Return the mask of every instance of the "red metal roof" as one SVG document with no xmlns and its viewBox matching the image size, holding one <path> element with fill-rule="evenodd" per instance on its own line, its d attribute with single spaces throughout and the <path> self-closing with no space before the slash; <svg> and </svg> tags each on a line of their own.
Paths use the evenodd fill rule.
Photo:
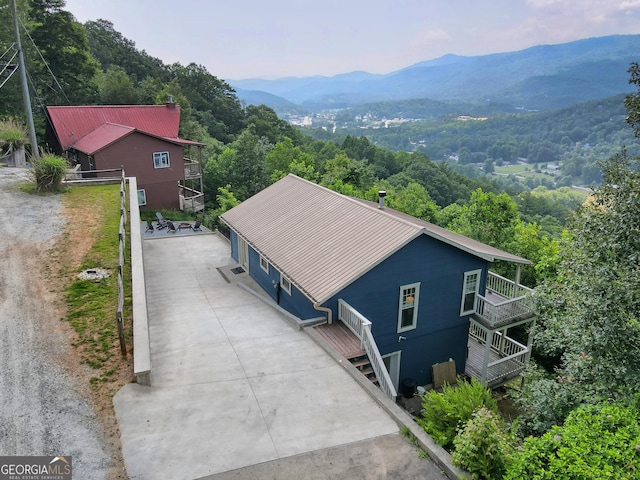
<svg viewBox="0 0 640 480">
<path fill-rule="evenodd" d="M 178 140 L 178 133 L 180 117 L 180 107 L 174 103 L 165 105 L 151 105 L 95 106 L 49 106 L 47 109 L 62 149 L 67 150 L 82 139 L 103 125 L 109 123 L 134 128 L 139 131 L 174 141 Z"/>
<path fill-rule="evenodd" d="M 73 145 L 75 149 L 88 155 L 92 155 L 96 152 L 129 134 L 135 131 L 135 128 L 129 127 L 108 123 L 100 126 L 82 138 Z"/>
</svg>

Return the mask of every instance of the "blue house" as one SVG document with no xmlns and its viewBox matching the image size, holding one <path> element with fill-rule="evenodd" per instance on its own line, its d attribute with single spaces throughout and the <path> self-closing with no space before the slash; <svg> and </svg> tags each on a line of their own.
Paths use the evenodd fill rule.
<svg viewBox="0 0 640 480">
<path fill-rule="evenodd" d="M 525 345 L 508 336 L 509 329 L 522 324 L 532 324 L 535 318 L 529 289 L 519 284 L 520 266 L 531 263 L 527 260 L 386 207 L 382 191 L 379 204 L 345 196 L 290 174 L 222 215 L 221 220 L 230 228 L 231 255 L 280 307 L 304 320 L 322 317 L 330 325 L 344 324 L 357 338 L 375 374 L 375 380 L 389 397 L 395 397 L 401 383 L 410 379 L 420 386 L 434 383 L 434 367 L 454 360 L 457 373 L 474 376 L 493 387 L 521 373 L 530 356 L 531 337 Z M 518 265 L 516 280 L 507 279 L 489 272 L 489 265 L 497 259 Z"/>
</svg>

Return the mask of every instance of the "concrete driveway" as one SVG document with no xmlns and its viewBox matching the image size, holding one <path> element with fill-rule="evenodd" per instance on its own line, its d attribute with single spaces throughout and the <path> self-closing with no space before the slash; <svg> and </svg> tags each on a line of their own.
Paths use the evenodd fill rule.
<svg viewBox="0 0 640 480">
<path fill-rule="evenodd" d="M 152 367 L 150 388 L 135 384 L 126 385 L 113 398 L 121 433 L 123 454 L 129 477 L 137 479 L 192 479 L 259 464 L 272 465 L 276 460 L 347 444 L 359 445 L 376 437 L 386 436 L 407 443 L 399 436 L 397 425 L 349 375 L 305 333 L 296 328 L 281 314 L 232 282 L 228 282 L 217 269 L 232 263 L 227 242 L 215 233 L 144 240 L 144 257 Z"/>
</svg>

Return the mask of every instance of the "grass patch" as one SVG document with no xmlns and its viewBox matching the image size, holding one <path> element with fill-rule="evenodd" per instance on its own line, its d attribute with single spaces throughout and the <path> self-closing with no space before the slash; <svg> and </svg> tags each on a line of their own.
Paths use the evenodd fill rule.
<svg viewBox="0 0 640 480">
<path fill-rule="evenodd" d="M 96 371 L 90 382 L 93 386 L 110 381 L 122 366 L 116 318 L 116 311 L 118 303 L 118 286 L 117 282 L 119 253 L 120 198 L 120 185 L 104 185 L 102 186 L 73 186 L 65 194 L 64 201 L 71 221 L 62 238 L 66 243 L 84 245 L 86 252 L 80 260 L 80 265 L 67 266 L 67 271 L 63 272 L 70 280 L 64 291 L 67 308 L 67 318 L 78 335 L 75 345 L 81 353 L 82 361 Z M 96 281 L 77 278 L 77 274 L 84 270 L 97 268 L 106 270 L 111 274 L 106 278 Z M 124 314 L 125 322 L 125 332 L 129 351 L 131 343 L 131 298 L 125 298 Z M 125 295 L 131 291 L 128 248 L 125 248 L 125 269 L 123 277 Z"/>
<path fill-rule="evenodd" d="M 423 450 L 418 440 L 411 432 L 409 428 L 406 425 L 401 428 L 401 434 L 406 437 L 411 444 L 418 449 L 419 458 L 426 459 L 424 458 L 429 458 L 428 454 Z"/>
</svg>

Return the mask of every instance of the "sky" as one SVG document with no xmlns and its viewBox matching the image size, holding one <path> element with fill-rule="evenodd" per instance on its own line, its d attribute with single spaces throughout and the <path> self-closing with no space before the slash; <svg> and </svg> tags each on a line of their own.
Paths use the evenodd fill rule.
<svg viewBox="0 0 640 480">
<path fill-rule="evenodd" d="M 618 34 L 640 34 L 640 0 L 66 0 L 66 8 L 82 23 L 101 18 L 112 22 L 116 31 L 135 43 L 137 48 L 169 64 L 176 62 L 186 65 L 192 62 L 205 66 L 210 73 L 224 80 L 256 78 L 270 79 L 319 75 L 330 76 L 356 71 L 383 74 L 392 72 L 419 62 L 451 54 L 470 56 L 515 51 L 537 45 L 563 43 L 586 38 Z"/>
</svg>

